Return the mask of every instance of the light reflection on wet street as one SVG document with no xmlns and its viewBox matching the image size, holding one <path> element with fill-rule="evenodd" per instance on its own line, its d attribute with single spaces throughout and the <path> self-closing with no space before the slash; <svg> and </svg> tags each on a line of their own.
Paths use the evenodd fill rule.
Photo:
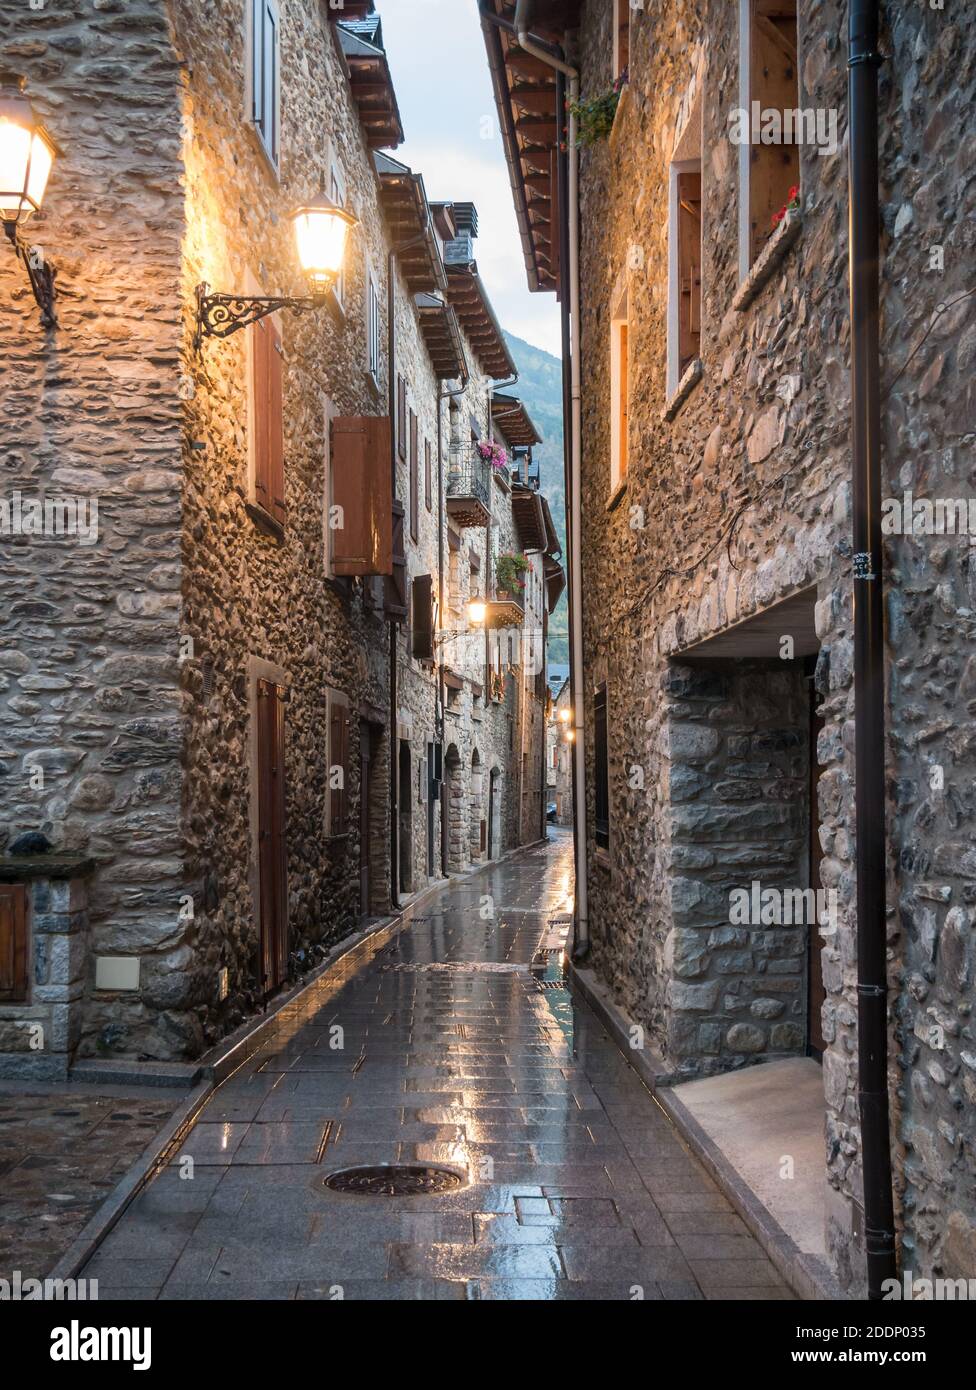
<svg viewBox="0 0 976 1390">
<path fill-rule="evenodd" d="M 216 1092 L 169 1167 L 137 1198 L 84 1272 L 99 1279 L 101 1298 L 594 1299 L 789 1298 L 776 1272 L 590 1011 L 561 986 L 561 939 L 572 903 L 572 849 L 567 832 L 552 832 L 549 844 L 457 881 L 425 902 L 412 922 L 376 935 L 349 954 L 289 1009 L 273 1041 Z M 396 1164 L 438 1164 L 466 1175 L 462 1188 L 440 1194 L 371 1196 L 330 1191 L 323 1181 L 340 1169 Z M 193 1178 L 179 1176 L 184 1158 L 193 1159 Z"/>
</svg>

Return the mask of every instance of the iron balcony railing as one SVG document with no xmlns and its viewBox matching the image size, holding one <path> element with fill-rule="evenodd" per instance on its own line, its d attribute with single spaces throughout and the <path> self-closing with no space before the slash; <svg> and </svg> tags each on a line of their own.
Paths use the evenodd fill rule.
<svg viewBox="0 0 976 1390">
<path fill-rule="evenodd" d="M 446 483 L 446 494 L 448 499 L 474 499 L 490 511 L 491 487 L 491 465 L 481 457 L 474 445 L 451 450 Z"/>
</svg>

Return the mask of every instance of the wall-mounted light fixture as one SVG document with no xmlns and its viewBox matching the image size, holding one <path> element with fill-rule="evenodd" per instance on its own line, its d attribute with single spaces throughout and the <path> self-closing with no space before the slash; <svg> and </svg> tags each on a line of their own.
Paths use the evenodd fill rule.
<svg viewBox="0 0 976 1390">
<path fill-rule="evenodd" d="M 323 193 L 312 202 L 297 209 L 291 216 L 295 232 L 298 256 L 310 293 L 305 297 L 277 296 L 245 296 L 211 292 L 206 282 L 197 286 L 197 326 L 194 342 L 198 350 L 205 336 L 223 338 L 282 308 L 290 308 L 300 312 L 321 308 L 342 269 L 348 233 L 358 220 Z"/>
<path fill-rule="evenodd" d="M 484 623 L 487 609 L 484 601 L 476 596 L 469 601 L 466 608 L 466 613 L 469 624 L 469 629 L 444 630 L 435 634 L 435 645 L 460 637 L 469 636 L 471 627 L 479 627 Z"/>
<path fill-rule="evenodd" d="M 40 210 L 51 169 L 59 149 L 36 118 L 30 100 L 25 95 L 25 79 L 0 73 L 0 216 L 4 232 L 24 266 L 45 327 L 55 327 L 54 302 L 54 274 L 39 248 L 32 247 L 23 239 L 21 228 Z"/>
</svg>

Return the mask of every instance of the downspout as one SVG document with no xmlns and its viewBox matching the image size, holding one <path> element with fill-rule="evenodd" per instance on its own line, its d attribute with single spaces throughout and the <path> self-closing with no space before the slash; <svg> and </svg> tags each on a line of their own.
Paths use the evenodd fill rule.
<svg viewBox="0 0 976 1390">
<path fill-rule="evenodd" d="M 440 391 L 438 399 L 437 422 L 438 476 L 438 519 L 439 611 L 442 617 L 445 612 L 444 548 L 445 508 L 443 462 L 443 437 L 442 418 L 443 404 L 464 394 L 467 389 L 469 378 L 466 362 L 461 361 L 461 387 Z M 441 834 L 440 839 L 441 877 L 448 877 L 448 863 L 446 833 L 446 810 L 443 775 L 444 769 L 446 723 L 445 716 L 444 647 L 441 643 L 438 659 L 438 697 L 441 717 L 435 724 L 441 746 Z"/>
<path fill-rule="evenodd" d="M 880 243 L 878 125 L 878 0 L 849 0 L 849 217 L 853 529 L 858 1048 L 858 1081 L 868 1297 L 881 1301 L 883 1281 L 897 1277 L 891 1166 L 888 1078 L 885 858 L 885 692 L 881 512 L 880 305 L 879 301 Z"/>
<path fill-rule="evenodd" d="M 394 617 L 389 623 L 390 778 L 389 795 L 390 819 L 390 906 L 395 912 L 399 906 L 399 798 L 398 794 L 399 760 L 397 731 L 398 667 L 398 625 Z M 397 501 L 396 374 L 395 282 L 397 263 L 397 250 L 391 249 L 388 255 L 388 409 L 391 426 L 391 502 Z"/>
<path fill-rule="evenodd" d="M 570 567 L 569 606 L 574 742 L 574 827 L 576 871 L 573 958 L 580 959 L 589 951 L 587 884 L 585 779 L 585 753 L 583 731 L 582 568 L 580 537 L 581 447 L 580 296 L 579 247 L 579 153 L 577 143 L 577 119 L 573 111 L 580 96 L 579 71 L 530 38 L 532 0 L 518 0 L 514 20 L 517 41 L 523 50 L 545 63 L 567 80 L 568 120 L 567 142 L 568 184 L 564 216 L 568 222 L 568 271 L 570 338 L 570 481 L 567 499 L 567 541 Z M 563 111 L 557 110 L 557 141 L 561 133 Z"/>
</svg>

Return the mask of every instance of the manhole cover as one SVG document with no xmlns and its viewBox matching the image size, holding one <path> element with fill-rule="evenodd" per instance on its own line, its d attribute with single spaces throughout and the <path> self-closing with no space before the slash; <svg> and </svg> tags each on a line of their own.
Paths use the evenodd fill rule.
<svg viewBox="0 0 976 1390">
<path fill-rule="evenodd" d="M 432 1195 L 456 1190 L 464 1185 L 462 1177 L 453 1170 L 427 1165 L 389 1165 L 351 1168 L 333 1173 L 324 1180 L 324 1185 L 332 1190 L 346 1193 L 375 1196 L 416 1195 Z"/>
<path fill-rule="evenodd" d="M 537 988 L 544 991 L 561 989 L 565 990 L 567 987 L 564 979 L 540 979 L 536 981 Z"/>
</svg>

